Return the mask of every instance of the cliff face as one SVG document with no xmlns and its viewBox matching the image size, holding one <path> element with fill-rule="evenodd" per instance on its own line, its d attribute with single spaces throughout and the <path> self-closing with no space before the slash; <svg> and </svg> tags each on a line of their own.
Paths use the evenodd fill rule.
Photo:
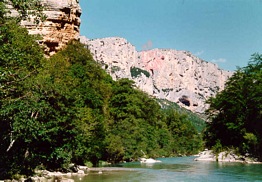
<svg viewBox="0 0 262 182">
<path fill-rule="evenodd" d="M 223 90 L 225 82 L 232 74 L 232 72 L 225 71 L 218 68 L 215 64 L 201 60 L 187 51 L 180 51 L 169 49 L 155 49 L 141 52 L 137 52 L 134 46 L 122 38 L 114 37 L 110 38 L 91 40 L 80 38 L 83 43 L 87 44 L 93 55 L 95 60 L 101 63 L 106 70 L 114 79 L 127 78 L 134 80 L 138 87 L 149 94 L 158 98 L 164 98 L 173 102 L 176 102 L 180 105 L 195 112 L 203 113 L 208 106 L 205 103 L 206 99 L 214 95 L 219 91 Z"/>
<path fill-rule="evenodd" d="M 44 45 L 46 54 L 51 55 L 55 53 L 59 50 L 65 45 L 66 45 L 68 41 L 75 39 L 79 39 L 79 33 L 81 10 L 79 3 L 79 0 L 41 0 L 42 5 L 45 7 L 43 12 L 46 16 L 46 20 L 37 25 L 32 21 L 21 21 L 21 25 L 27 28 L 30 34 L 39 34 L 44 38 L 39 42 Z M 10 1 L 7 8 L 11 10 L 11 16 L 17 16 L 17 14 L 14 9 L 13 10 Z"/>
</svg>

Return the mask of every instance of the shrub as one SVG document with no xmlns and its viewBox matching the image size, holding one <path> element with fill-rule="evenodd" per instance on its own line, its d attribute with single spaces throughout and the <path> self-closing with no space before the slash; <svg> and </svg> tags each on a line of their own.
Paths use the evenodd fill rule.
<svg viewBox="0 0 262 182">
<path fill-rule="evenodd" d="M 142 73 L 147 77 L 149 78 L 150 77 L 150 73 L 148 71 L 135 67 L 131 67 L 130 70 L 132 78 L 136 78 L 140 76 L 141 76 Z"/>
</svg>

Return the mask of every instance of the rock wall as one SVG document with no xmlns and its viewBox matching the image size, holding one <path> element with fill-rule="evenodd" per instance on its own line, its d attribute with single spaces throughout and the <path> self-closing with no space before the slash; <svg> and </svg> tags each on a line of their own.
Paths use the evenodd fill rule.
<svg viewBox="0 0 262 182">
<path fill-rule="evenodd" d="M 81 37 L 81 41 L 86 44 L 87 44 L 93 55 L 95 60 L 101 63 L 106 70 L 115 80 L 121 78 L 128 78 L 134 80 L 137 86 L 142 90 L 155 97 L 167 99 L 195 112 L 202 113 L 209 106 L 205 104 L 206 99 L 224 89 L 225 82 L 232 74 L 232 72 L 219 69 L 217 65 L 209 62 L 204 61 L 193 55 L 187 51 L 181 51 L 170 49 L 156 49 L 138 52 L 133 45 L 123 38 L 115 37 L 91 40 Z"/>
<path fill-rule="evenodd" d="M 79 29 L 81 21 L 80 19 L 81 13 L 81 9 L 79 4 L 79 0 L 40 0 L 43 6 L 45 7 L 43 12 L 46 16 L 46 20 L 37 25 L 33 21 L 21 21 L 21 25 L 27 28 L 30 34 L 39 34 L 44 38 L 39 42 L 45 46 L 45 52 L 47 55 L 51 55 L 55 53 L 59 50 L 71 40 L 75 39 L 79 39 Z M 17 12 L 12 8 L 11 3 L 6 7 L 11 10 L 11 16 L 17 16 Z"/>
</svg>

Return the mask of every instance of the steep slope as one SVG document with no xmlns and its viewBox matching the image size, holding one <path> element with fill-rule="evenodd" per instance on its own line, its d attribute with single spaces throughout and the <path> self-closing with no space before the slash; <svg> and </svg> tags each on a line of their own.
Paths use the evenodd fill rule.
<svg viewBox="0 0 262 182">
<path fill-rule="evenodd" d="M 81 41 L 86 44 L 91 51 L 96 61 L 100 62 L 107 71 L 114 79 L 127 78 L 134 80 L 139 88 L 151 95 L 161 99 L 166 99 L 170 101 L 175 102 L 184 107 L 194 112 L 203 113 L 208 106 L 205 103 L 206 99 L 214 95 L 219 91 L 223 90 L 225 82 L 232 74 L 232 72 L 219 69 L 217 65 L 209 62 L 204 61 L 193 55 L 187 51 L 181 51 L 170 49 L 156 49 L 138 52 L 135 47 L 123 38 L 115 37 L 91 40 L 81 37 Z"/>
</svg>

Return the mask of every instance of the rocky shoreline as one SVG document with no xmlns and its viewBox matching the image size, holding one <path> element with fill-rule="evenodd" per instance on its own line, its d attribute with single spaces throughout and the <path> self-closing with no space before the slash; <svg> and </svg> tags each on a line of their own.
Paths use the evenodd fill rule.
<svg viewBox="0 0 262 182">
<path fill-rule="evenodd" d="M 134 171 L 136 170 L 131 168 L 113 167 L 95 167 L 89 168 L 85 166 L 77 166 L 77 171 L 75 172 L 61 173 L 63 172 L 53 172 L 46 170 L 37 170 L 35 176 L 32 176 L 28 178 L 22 178 L 18 180 L 10 179 L 3 180 L 1 181 L 0 179 L 0 182 L 74 182 L 74 179 L 71 178 L 76 177 L 77 177 L 81 180 L 82 177 L 89 174 L 90 173 L 94 173 L 103 174 L 103 172 L 118 171 Z"/>
<path fill-rule="evenodd" d="M 22 178 L 18 180 L 14 180 L 8 179 L 0 181 L 1 182 L 74 182 L 74 178 L 76 177 L 80 179 L 87 175 L 91 173 L 103 174 L 103 172 L 120 171 L 135 171 L 135 169 L 134 168 L 112 167 L 92 167 L 90 168 L 86 166 L 75 166 L 73 172 L 69 172 L 65 173 L 61 172 L 53 172 L 46 170 L 38 170 L 35 175 L 28 178 Z M 262 164 L 262 162 L 259 161 L 255 158 L 235 154 L 233 151 L 225 151 L 218 153 L 220 154 L 216 154 L 211 150 L 207 150 L 200 152 L 194 160 L 195 161 L 203 161 L 224 162 L 237 162 L 249 164 Z"/>
<path fill-rule="evenodd" d="M 218 154 L 213 153 L 213 151 L 211 150 L 206 150 L 198 154 L 197 156 L 199 156 L 193 160 L 198 161 L 209 161 L 226 162 L 236 162 L 252 164 L 262 164 L 262 162 L 259 161 L 255 158 L 254 158 L 247 156 L 238 155 L 236 154 L 232 151 L 225 151 L 221 152 Z"/>
</svg>

